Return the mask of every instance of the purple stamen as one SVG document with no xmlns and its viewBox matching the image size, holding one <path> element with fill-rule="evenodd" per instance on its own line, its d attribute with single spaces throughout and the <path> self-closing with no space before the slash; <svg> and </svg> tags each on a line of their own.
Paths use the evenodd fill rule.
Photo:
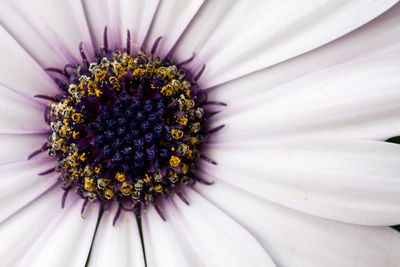
<svg viewBox="0 0 400 267">
<path fill-rule="evenodd" d="M 108 51 L 108 43 L 107 30 L 107 28 L 108 30 L 107 25 L 104 30 L 103 37 L 103 39 L 104 49 L 107 54 Z"/>
<path fill-rule="evenodd" d="M 153 45 L 151 50 L 151 54 L 154 54 L 156 51 L 160 41 L 162 38 L 162 36 L 161 36 L 157 38 Z"/>
<path fill-rule="evenodd" d="M 164 222 L 165 220 L 166 222 L 166 219 L 159 206 L 160 205 L 154 205 L 155 208 L 158 214 Z"/>
<path fill-rule="evenodd" d="M 194 80 L 196 83 L 197 79 L 198 81 L 199 79 L 203 73 L 205 69 L 206 65 L 204 64 L 196 76 L 195 76 Z"/>
<path fill-rule="evenodd" d="M 127 30 L 127 37 L 126 50 L 128 54 L 130 54 L 131 42 L 131 37 L 130 32 L 131 31 Z"/>
<path fill-rule="evenodd" d="M 176 193 L 179 197 L 185 204 L 189 206 L 190 204 L 185 198 L 181 192 L 176 192 Z"/>
<path fill-rule="evenodd" d="M 85 218 L 84 213 L 86 207 L 88 203 L 88 199 L 85 199 L 81 209 L 81 217 L 84 218 Z"/>
<path fill-rule="evenodd" d="M 114 227 L 117 221 L 120 216 L 120 215 L 122 208 L 120 203 L 117 211 L 114 217 L 113 221 L 113 225 Z"/>
<path fill-rule="evenodd" d="M 186 64 L 190 62 L 194 59 L 195 55 L 195 53 L 193 53 L 192 57 L 177 64 L 176 66 L 179 67 Z"/>
<path fill-rule="evenodd" d="M 223 102 L 217 101 L 209 101 L 202 103 L 203 106 L 210 105 L 214 105 L 227 106 L 227 104 Z"/>
<path fill-rule="evenodd" d="M 62 209 L 65 207 L 65 204 L 67 196 L 70 190 L 70 188 L 66 188 L 62 197 L 61 205 Z"/>
<path fill-rule="evenodd" d="M 200 155 L 200 158 L 211 164 L 216 165 L 217 165 L 217 162 L 216 162 L 208 157 L 203 155 Z"/>
<path fill-rule="evenodd" d="M 49 96 L 45 95 L 34 95 L 35 98 L 39 98 L 47 100 L 54 102 L 57 102 L 57 99 L 54 97 Z"/>
<path fill-rule="evenodd" d="M 207 134 L 212 134 L 220 130 L 225 127 L 224 123 L 223 125 L 218 126 L 210 130 L 206 131 Z"/>
<path fill-rule="evenodd" d="M 49 174 L 56 171 L 54 170 L 56 169 L 55 166 L 54 168 L 52 168 L 43 172 L 42 172 L 37 175 L 41 176 Z"/>
</svg>

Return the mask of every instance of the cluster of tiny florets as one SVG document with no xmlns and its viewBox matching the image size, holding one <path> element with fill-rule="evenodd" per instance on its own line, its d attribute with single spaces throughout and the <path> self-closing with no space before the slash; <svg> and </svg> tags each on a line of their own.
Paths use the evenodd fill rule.
<svg viewBox="0 0 400 267">
<path fill-rule="evenodd" d="M 176 66 L 155 57 L 140 52 L 134 57 L 125 52 L 116 51 L 84 67 L 80 66 L 75 68 L 75 73 L 68 85 L 63 87 L 64 94 L 58 96 L 58 102 L 51 105 L 49 116 L 49 121 L 52 133 L 48 140 L 50 147 L 48 151 L 49 156 L 58 158 L 58 165 L 55 171 L 60 172 L 66 188 L 74 188 L 83 197 L 90 200 L 127 202 L 133 205 L 154 203 L 157 197 L 166 195 L 173 191 L 179 183 L 187 184 L 192 180 L 190 175 L 195 169 L 194 160 L 199 156 L 197 150 L 203 136 L 202 125 L 205 115 L 196 96 L 193 92 L 191 83 L 185 79 L 185 73 Z"/>
</svg>

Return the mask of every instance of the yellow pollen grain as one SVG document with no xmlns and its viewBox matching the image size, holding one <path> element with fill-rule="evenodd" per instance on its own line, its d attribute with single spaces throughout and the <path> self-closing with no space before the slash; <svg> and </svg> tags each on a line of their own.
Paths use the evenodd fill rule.
<svg viewBox="0 0 400 267">
<path fill-rule="evenodd" d="M 177 167 L 179 165 L 180 161 L 181 161 L 179 157 L 173 156 L 172 155 L 169 161 L 170 165 L 173 167 Z"/>
<path fill-rule="evenodd" d="M 147 174 L 145 174 L 146 178 L 144 180 L 145 183 L 149 183 L 151 179 L 151 178 L 152 177 Z"/>
<path fill-rule="evenodd" d="M 184 133 L 182 130 L 176 129 L 172 129 L 171 132 L 172 137 L 177 140 L 181 139 L 183 137 Z"/>
<path fill-rule="evenodd" d="M 125 174 L 120 172 L 116 173 L 115 177 L 119 182 L 123 182 L 125 179 Z"/>
</svg>

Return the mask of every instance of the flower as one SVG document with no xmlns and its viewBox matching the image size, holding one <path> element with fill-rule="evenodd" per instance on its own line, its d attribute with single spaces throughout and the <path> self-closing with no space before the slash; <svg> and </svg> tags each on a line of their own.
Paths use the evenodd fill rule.
<svg viewBox="0 0 400 267">
<path fill-rule="evenodd" d="M 0 56 L 1 60 L 0 121 L 0 221 L 0 255 L 5 266 L 84 266 L 90 253 L 89 266 L 145 266 L 144 251 L 148 266 L 393 266 L 399 262 L 400 235 L 388 225 L 400 224 L 399 146 L 381 141 L 398 134 L 400 124 L 399 103 L 400 5 L 391 0 L 313 1 L 145 1 L 57 1 L 43 0 L 32 2 L 23 0 L 1 2 Z M 186 205 L 176 194 L 160 203 L 166 222 L 151 208 L 146 209 L 138 222 L 132 212 L 121 212 L 116 225 L 112 226 L 118 206 L 113 205 L 99 217 L 99 205 L 88 205 L 81 219 L 82 200 L 75 194 L 70 194 L 61 210 L 62 191 L 55 175 L 37 175 L 53 166 L 55 161 L 42 154 L 28 161 L 28 155 L 40 147 L 50 131 L 42 117 L 48 102 L 33 98 L 34 94 L 53 95 L 59 90 L 55 80 L 58 74 L 44 71 L 48 67 L 61 69 L 67 64 L 77 65 L 80 60 L 79 43 L 83 42 L 88 57 L 93 58 L 95 49 L 103 44 L 103 30 L 106 25 L 109 30 L 109 45 L 113 49 L 124 47 L 125 29 L 132 30 L 132 42 L 150 49 L 157 37 L 162 36 L 157 52 L 163 59 L 167 54 L 178 63 L 196 55 L 186 66 L 193 74 L 207 64 L 198 82 L 210 97 L 229 104 L 212 119 L 210 127 L 226 124 L 205 147 L 204 153 L 219 164 L 198 163 L 198 175 L 207 181 L 216 181 L 210 187 L 199 184 L 182 189 L 182 193 L 190 205 Z"/>
</svg>

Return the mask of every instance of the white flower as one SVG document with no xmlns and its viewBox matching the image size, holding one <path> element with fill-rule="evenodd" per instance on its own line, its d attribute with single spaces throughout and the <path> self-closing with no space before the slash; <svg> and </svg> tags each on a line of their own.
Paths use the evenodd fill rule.
<svg viewBox="0 0 400 267">
<path fill-rule="evenodd" d="M 126 29 L 131 29 L 133 43 L 150 49 L 155 39 L 163 35 L 157 51 L 162 58 L 168 55 L 177 62 L 190 58 L 195 52 L 195 59 L 187 65 L 195 73 L 206 63 L 206 68 L 199 82 L 210 98 L 229 103 L 214 119 L 211 126 L 226 125 L 207 146 L 205 153 L 219 164 L 199 163 L 198 175 L 214 184 L 210 186 L 198 184 L 183 191 L 191 206 L 185 205 L 175 194 L 161 204 L 167 220 L 163 222 L 151 206 L 141 216 L 144 249 L 148 266 L 398 266 L 400 259 L 400 234 L 387 226 L 400 224 L 400 146 L 382 141 L 400 133 L 400 7 L 395 0 L 277 0 L 265 1 L 231 0 L 97 1 L 12 0 L 0 2 L 0 74 L 0 256 L 2 266 L 84 266 L 92 245 L 89 266 L 145 266 L 141 240 L 134 213 L 123 212 L 116 225 L 111 227 L 117 205 L 103 214 L 95 232 L 99 210 L 98 205 L 88 205 L 84 220 L 79 216 L 82 205 L 80 198 L 71 193 L 65 207 L 61 210 L 62 191 L 56 175 L 40 176 L 36 174 L 55 166 L 44 154 L 27 162 L 27 156 L 42 145 L 50 130 L 42 118 L 47 102 L 32 98 L 37 94 L 54 95 L 57 91 L 54 73 L 45 72 L 43 68 L 58 67 L 81 62 L 78 46 L 81 41 L 90 58 L 103 43 L 103 28 L 108 25 L 110 48 L 125 47 Z"/>
</svg>

